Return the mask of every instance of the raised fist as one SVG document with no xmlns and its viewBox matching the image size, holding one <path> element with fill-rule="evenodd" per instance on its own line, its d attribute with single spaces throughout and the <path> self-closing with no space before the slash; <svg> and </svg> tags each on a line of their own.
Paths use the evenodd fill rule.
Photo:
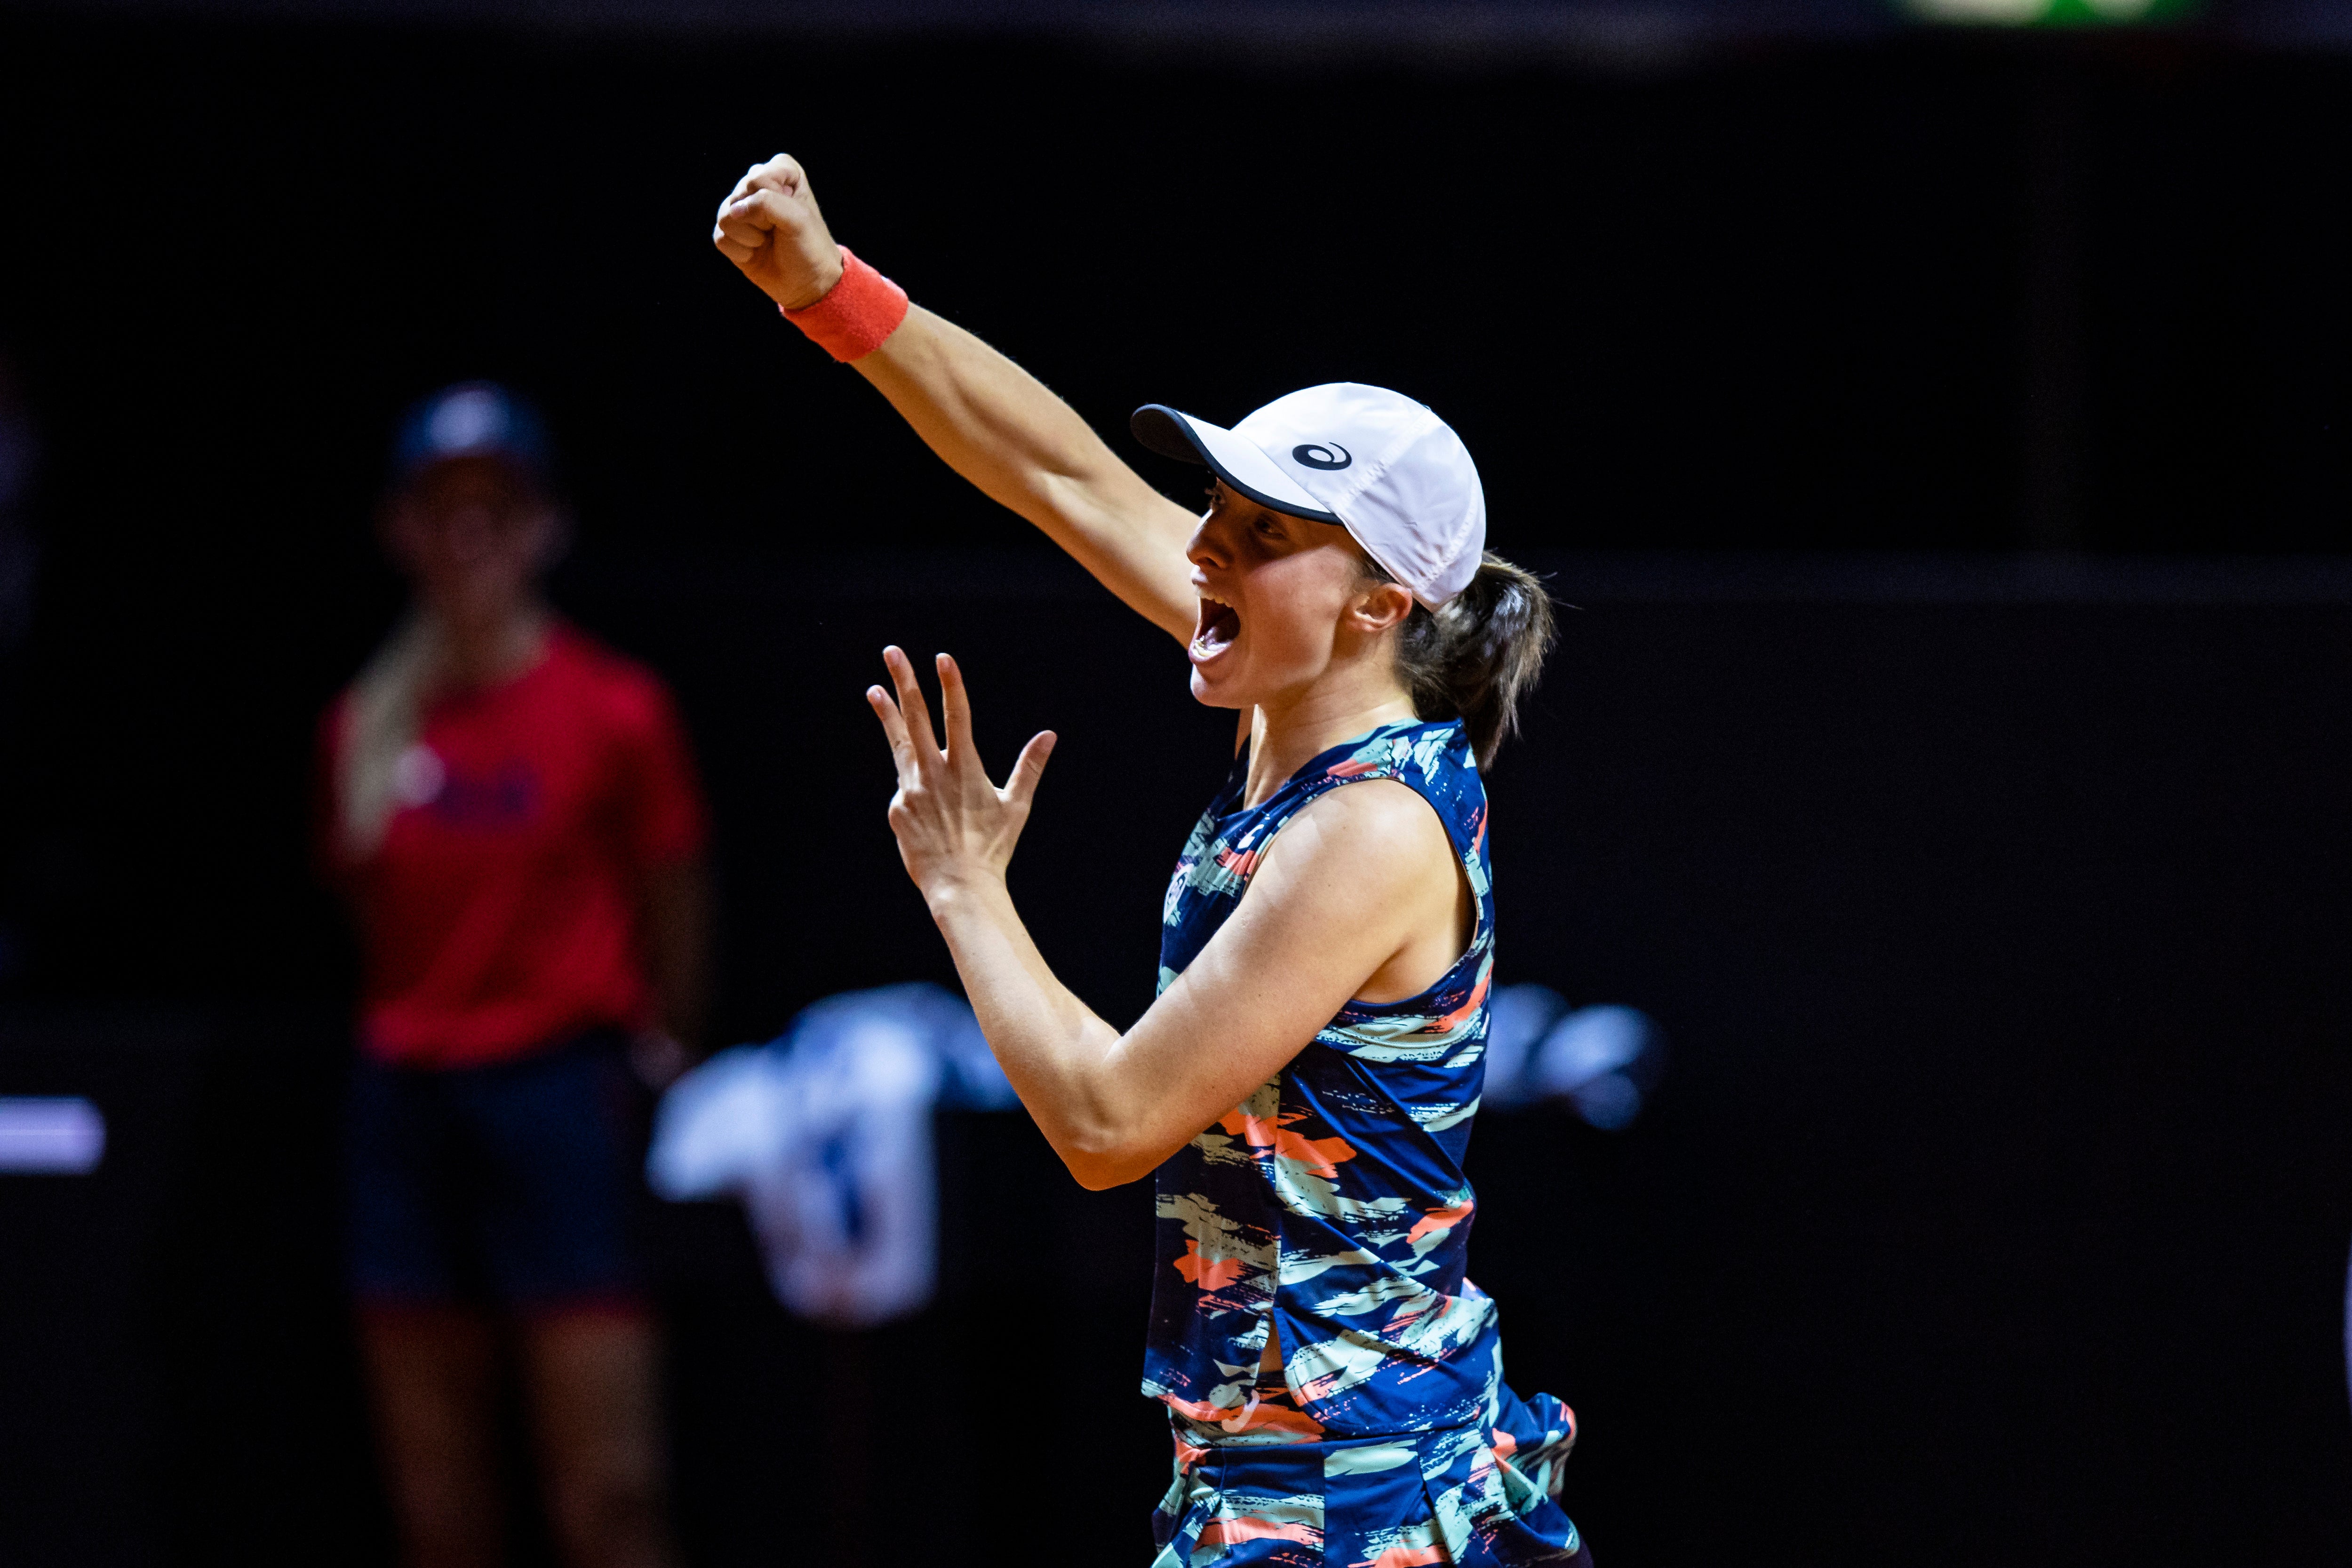
<svg viewBox="0 0 2352 1568">
<path fill-rule="evenodd" d="M 797 311 L 817 303 L 838 281 L 842 271 L 838 250 L 820 213 L 803 167 L 790 155 L 780 154 L 748 170 L 719 207 L 712 236 L 714 245 L 740 268 L 744 275 L 784 308 Z"/>
</svg>

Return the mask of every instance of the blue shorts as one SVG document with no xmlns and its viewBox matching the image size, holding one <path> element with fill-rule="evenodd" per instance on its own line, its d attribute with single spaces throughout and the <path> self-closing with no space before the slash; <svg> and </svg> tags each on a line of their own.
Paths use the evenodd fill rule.
<svg viewBox="0 0 2352 1568">
<path fill-rule="evenodd" d="M 602 1306 L 635 1310 L 644 1303 L 644 1282 L 636 1238 L 646 1200 L 641 1178 L 645 1095 L 627 1066 L 624 1036 L 610 1029 L 581 1036 L 521 1059 L 478 1067 L 439 1070 L 389 1067 L 362 1058 L 354 1068 L 348 1101 L 346 1155 L 351 1281 L 356 1299 L 369 1306 L 473 1304 L 529 1312 Z"/>
</svg>

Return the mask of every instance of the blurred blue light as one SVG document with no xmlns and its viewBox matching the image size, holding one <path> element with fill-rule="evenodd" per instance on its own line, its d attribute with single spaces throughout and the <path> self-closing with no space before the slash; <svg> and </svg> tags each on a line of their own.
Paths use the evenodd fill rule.
<svg viewBox="0 0 2352 1568">
<path fill-rule="evenodd" d="M 1643 1092 L 1624 1074 L 1612 1071 L 1587 1082 L 1570 1092 L 1569 1098 L 1579 1114 L 1591 1124 L 1604 1131 L 1616 1131 L 1633 1123 L 1643 1106 Z"/>
<path fill-rule="evenodd" d="M 1622 1006 L 1603 1005 L 1577 1009 L 1556 1021 L 1534 1052 L 1528 1070 L 1539 1092 L 1549 1095 L 1570 1095 L 1585 1083 L 1635 1062 L 1648 1044 L 1654 1029 L 1646 1016 L 1635 1009 Z"/>
<path fill-rule="evenodd" d="M 1525 984 L 1503 988 L 1494 997 L 1488 1031 L 1485 1104 L 1503 1106 L 1543 1101 L 1564 1103 L 1591 1126 L 1617 1131 L 1633 1123 L 1663 1073 L 1664 1037 L 1653 1019 L 1636 1009 L 1610 1003 L 1571 1009 L 1559 993 L 1541 985 Z"/>
<path fill-rule="evenodd" d="M 106 1144 L 105 1118 L 95 1104 L 84 1097 L 0 1097 L 0 1172 L 80 1175 L 94 1171 L 100 1162 Z"/>
<path fill-rule="evenodd" d="M 1528 1081 L 1527 1068 L 1531 1055 L 1556 1021 L 1570 1009 L 1564 998 L 1550 988 L 1538 984 L 1522 984 L 1496 989 L 1492 998 L 1486 1045 L 1486 1082 L 1482 1103 L 1496 1106 L 1512 1105 L 1534 1098 L 1538 1092 Z"/>
</svg>

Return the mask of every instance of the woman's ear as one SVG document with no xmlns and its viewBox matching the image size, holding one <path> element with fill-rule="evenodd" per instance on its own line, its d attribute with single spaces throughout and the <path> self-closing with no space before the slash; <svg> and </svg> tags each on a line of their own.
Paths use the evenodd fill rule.
<svg viewBox="0 0 2352 1568">
<path fill-rule="evenodd" d="M 1409 591 L 1394 581 L 1369 581 L 1348 614 L 1357 630 L 1370 635 L 1377 635 L 1402 622 L 1411 613 L 1414 602 Z"/>
</svg>

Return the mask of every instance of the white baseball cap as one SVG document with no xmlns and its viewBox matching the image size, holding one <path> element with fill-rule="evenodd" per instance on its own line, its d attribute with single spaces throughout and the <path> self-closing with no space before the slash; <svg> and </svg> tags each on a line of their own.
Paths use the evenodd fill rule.
<svg viewBox="0 0 2352 1568">
<path fill-rule="evenodd" d="M 1368 554 L 1428 608 L 1439 608 L 1470 583 L 1483 558 L 1486 513 L 1479 477 L 1461 438 L 1427 407 L 1399 393 L 1370 385 L 1340 382 L 1303 389 L 1265 404 L 1229 431 L 1160 404 L 1145 405 L 1131 415 L 1130 427 L 1138 441 L 1162 455 L 1204 464 L 1236 491 L 1269 508 L 1314 521 L 1342 526 Z"/>
</svg>

